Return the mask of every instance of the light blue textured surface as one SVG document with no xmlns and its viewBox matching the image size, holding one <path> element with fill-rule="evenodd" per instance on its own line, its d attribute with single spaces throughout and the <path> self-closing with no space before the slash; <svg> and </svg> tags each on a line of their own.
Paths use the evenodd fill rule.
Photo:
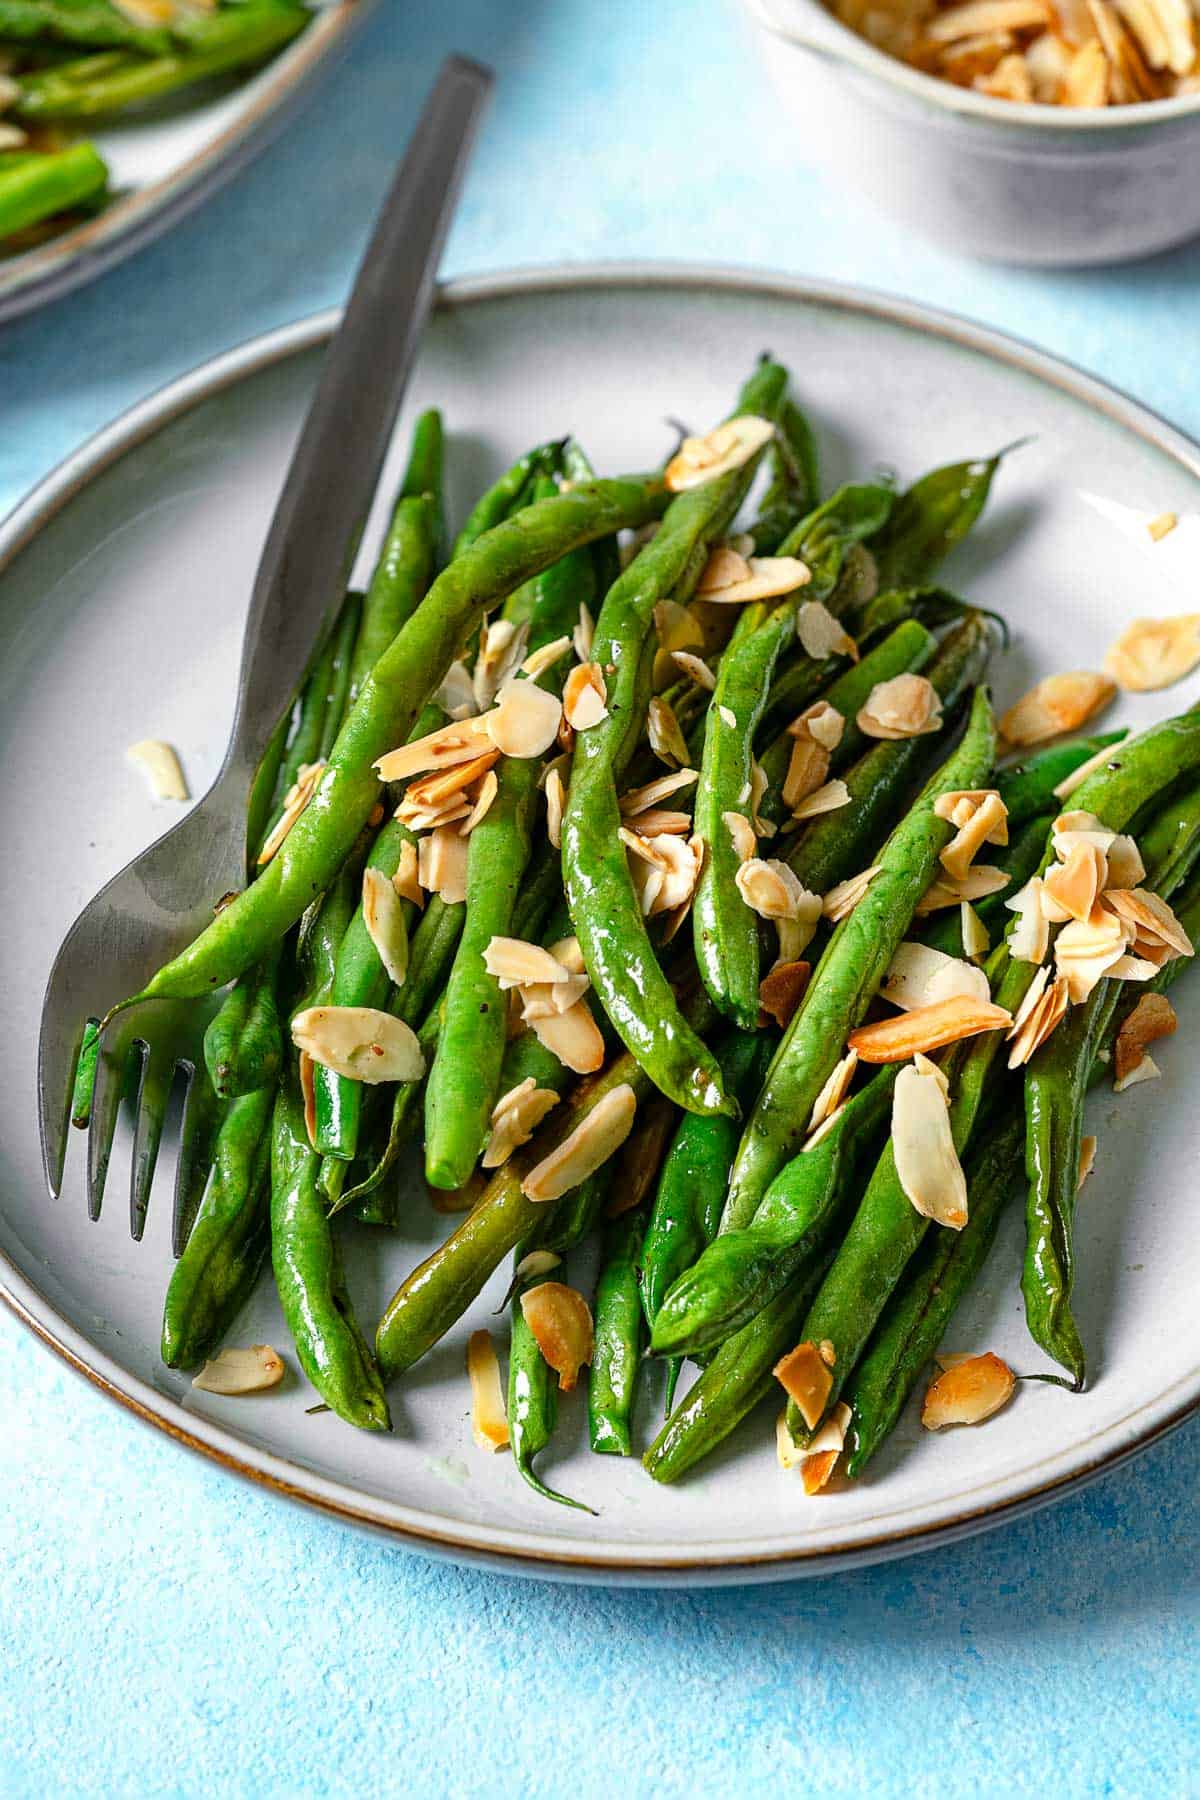
<svg viewBox="0 0 1200 1800">
<path fill-rule="evenodd" d="M 954 1549 L 816 1583 L 692 1596 L 554 1588 L 450 1569 L 361 1540 L 226 1479 L 105 1405 L 0 1316 L 0 1795 L 43 1795 L 600 1794 L 1005 1794 L 1196 1793 L 1198 1425 L 1185 1428 L 1133 1465 L 1041 1515 Z M 0 511 L 90 432 L 155 385 L 251 334 L 339 299 L 386 177 L 443 50 L 459 47 L 494 62 L 502 81 L 446 261 L 451 273 L 562 259 L 689 258 L 767 265 L 902 291 L 1007 327 L 1096 369 L 1200 434 L 1199 250 L 1118 271 L 1059 276 L 974 267 L 915 243 L 805 171 L 796 130 L 768 114 L 766 88 L 741 22 L 717 0 L 600 6 L 580 0 L 447 0 L 439 9 L 391 0 L 318 103 L 255 168 L 175 234 L 113 275 L 0 337 Z"/>
</svg>

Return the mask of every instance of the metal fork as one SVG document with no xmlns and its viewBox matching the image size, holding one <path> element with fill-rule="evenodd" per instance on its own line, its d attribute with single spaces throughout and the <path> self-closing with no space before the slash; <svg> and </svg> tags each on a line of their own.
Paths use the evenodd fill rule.
<svg viewBox="0 0 1200 1800">
<path fill-rule="evenodd" d="M 190 942 L 210 917 L 213 899 L 247 881 L 247 807 L 254 778 L 272 737 L 290 711 L 311 652 L 344 595 L 415 352 L 432 304 L 436 269 L 492 78 L 490 70 L 453 56 L 444 64 L 377 221 L 339 329 L 330 347 L 268 534 L 250 600 L 231 739 L 220 773 L 206 796 L 177 826 L 134 859 L 96 895 L 71 927 L 52 967 L 42 1012 L 38 1066 L 39 1123 L 46 1179 L 53 1197 L 60 1192 L 66 1150 L 70 1087 L 86 1019 L 101 1019 L 118 1000 L 143 988 L 153 972 Z M 187 1084 L 175 1205 L 177 1246 L 196 1158 L 206 1083 L 195 1078 L 209 1007 L 154 999 L 119 1013 L 101 1036 L 89 1121 L 88 1204 L 97 1219 L 122 1097 L 136 1084 L 136 1116 L 131 1182 L 131 1231 L 140 1238 L 168 1099 L 178 1072 Z"/>
</svg>

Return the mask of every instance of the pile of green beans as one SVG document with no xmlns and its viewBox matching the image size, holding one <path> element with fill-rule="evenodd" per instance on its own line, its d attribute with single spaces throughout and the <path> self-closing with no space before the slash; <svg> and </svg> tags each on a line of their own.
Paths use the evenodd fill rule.
<svg viewBox="0 0 1200 1800">
<path fill-rule="evenodd" d="M 988 673 L 1006 638 L 1001 620 L 931 582 L 981 513 L 1002 459 L 969 459 L 931 471 L 900 493 L 880 479 L 822 493 L 814 437 L 779 362 L 763 356 L 710 440 L 711 474 L 694 446 L 653 474 L 600 479 L 573 438 L 547 438 L 505 469 L 451 534 L 442 497 L 447 450 L 439 414 L 422 415 L 371 579 L 336 610 L 254 787 L 248 884 L 145 991 L 211 1007 L 189 1162 L 193 1189 L 162 1318 L 164 1361 L 188 1370 L 217 1353 L 268 1267 L 300 1367 L 327 1410 L 363 1430 L 391 1429 L 388 1393 L 492 1290 L 509 1320 L 506 1423 L 515 1470 L 539 1499 L 583 1507 L 553 1476 L 557 1421 L 585 1364 L 587 1435 L 596 1454 L 642 1458 L 653 1479 L 670 1483 L 696 1467 L 772 1392 L 777 1361 L 800 1344 L 819 1346 L 829 1393 L 813 1430 L 789 1403 L 786 1424 L 801 1452 L 842 1400 L 851 1408 L 841 1466 L 857 1477 L 883 1445 L 993 1248 L 1023 1160 L 1028 1168 L 1023 1288 L 1032 1338 L 1082 1386 L 1086 1362 L 1072 1314 L 1074 1196 L 1084 1097 L 1142 985 L 1105 977 L 1017 1073 L 994 1029 L 933 1049 L 970 1204 L 963 1230 L 931 1225 L 906 1195 L 891 1134 L 901 1063 L 856 1067 L 847 1043 L 882 1012 L 881 986 L 902 943 L 963 958 L 963 908 L 924 912 L 952 837 L 947 797 L 994 789 L 1005 806 L 1009 840 L 979 858 L 1000 865 L 1006 884 L 975 909 L 997 946 L 980 962 L 994 1001 L 1015 1014 L 1036 972 L 1010 954 L 1008 900 L 1053 860 L 1052 826 L 1065 805 L 1137 840 L 1150 890 L 1200 927 L 1200 711 L 1148 729 L 1040 745 L 1000 765 Z M 375 762 L 450 722 L 469 728 L 492 787 L 470 826 L 460 892 L 414 892 L 423 832 Z M 374 1086 L 296 1055 L 290 1022 L 313 1006 L 389 1015 L 413 1034 L 425 1066 L 418 1080 Z M 361 1329 L 342 1260 L 346 1235 L 368 1227 L 403 1238 L 424 1206 L 415 1163 L 433 1209 L 463 1214 L 399 1284 L 371 1337 Z M 496 644 L 516 644 L 503 680 L 530 684 L 553 717 L 533 756 L 469 719 L 489 709 Z M 796 732 L 818 702 L 838 805 L 810 819 L 791 817 L 782 796 Z M 633 869 L 671 838 L 696 861 L 690 915 L 655 917 Z M 868 701 L 900 677 L 936 705 L 933 730 L 878 736 Z M 623 1142 L 580 1160 L 545 1199 L 533 1183 L 620 1105 L 633 1115 Z M 750 909 L 742 872 L 747 837 L 795 909 L 795 933 Z M 262 866 L 257 859 L 303 770 L 317 764 L 315 794 Z M 686 610 L 706 669 L 665 673 L 661 647 Z M 391 880 L 405 966 L 381 952 L 369 907 Z M 497 940 L 518 940 L 543 974 L 510 995 Z M 532 1092 L 540 1118 L 492 1157 L 506 1109 Z M 835 655 L 808 655 L 809 605 L 841 622 Z M 665 1361 L 667 1418 L 649 1445 L 647 1369 Z M 776 586 L 722 605 L 714 571 L 737 570 Z M 81 1053 L 71 1114 L 87 1123 L 95 1032 Z M 590 1057 L 579 1060 L 551 1019 L 573 1009 Z M 598 718 L 571 720 L 583 673 L 602 700 Z M 824 904 L 834 887 L 870 870 L 849 910 Z M 1092 767 L 1066 803 L 1055 792 L 1086 760 Z M 1161 991 L 1187 963 L 1176 958 L 1148 986 Z M 689 1361 L 701 1372 L 675 1400 Z"/>
</svg>

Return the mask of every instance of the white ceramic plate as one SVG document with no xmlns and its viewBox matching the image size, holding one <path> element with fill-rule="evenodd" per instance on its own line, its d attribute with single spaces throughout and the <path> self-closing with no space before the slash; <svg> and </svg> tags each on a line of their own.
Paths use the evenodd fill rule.
<svg viewBox="0 0 1200 1800">
<path fill-rule="evenodd" d="M 244 78 L 232 77 L 208 83 L 144 114 L 115 119 L 90 134 L 108 165 L 114 199 L 100 214 L 19 255 L 0 255 L 0 321 L 16 316 L 91 280 L 162 233 L 218 189 L 264 147 L 306 97 L 314 82 L 345 50 L 375 0 L 320 0 L 312 23 L 276 57 Z"/>
<path fill-rule="evenodd" d="M 470 1444 L 464 1348 L 469 1327 L 487 1321 L 504 1288 L 501 1273 L 473 1312 L 394 1394 L 395 1435 L 377 1439 L 305 1410 L 313 1396 L 296 1376 L 269 1396 L 237 1400 L 198 1395 L 156 1358 L 160 1305 L 169 1265 L 167 1205 L 160 1197 L 141 1247 L 130 1243 L 119 1169 L 98 1227 L 86 1222 L 78 1143 L 60 1202 L 46 1200 L 36 1144 L 33 1055 L 43 982 L 56 945 L 82 902 L 172 818 L 122 760 L 132 740 L 163 735 L 179 746 L 195 794 L 215 775 L 227 733 L 243 612 L 259 548 L 332 319 L 324 315 L 245 346 L 143 403 L 65 464 L 0 528 L 0 843 L 0 983 L 7 1019 L 0 1041 L 0 1261 L 10 1303 L 45 1341 L 136 1413 L 237 1471 L 409 1545 L 514 1568 L 592 1579 L 660 1582 L 763 1579 L 900 1553 L 996 1522 L 1119 1460 L 1183 1418 L 1200 1397 L 1200 1242 L 1193 1223 L 1196 1126 L 1184 1076 L 1198 999 L 1181 983 L 1181 1037 L 1162 1049 L 1163 1081 L 1095 1101 L 1100 1157 L 1081 1204 L 1078 1312 L 1097 1379 L 1083 1397 L 1032 1384 L 986 1428 L 927 1437 L 910 1412 L 867 1482 L 809 1502 L 775 1463 L 769 1412 L 741 1430 L 712 1466 L 674 1490 L 655 1487 L 637 1465 L 587 1453 L 582 1395 L 567 1404 L 546 1473 L 599 1510 L 596 1519 L 541 1503 L 523 1486 L 508 1457 L 483 1455 Z M 451 287 L 430 330 L 404 420 L 436 401 L 453 431 L 451 498 L 456 516 L 486 477 L 532 441 L 573 428 L 603 470 L 648 465 L 664 450 L 668 414 L 704 424 L 720 415 L 758 352 L 768 346 L 788 363 L 819 428 L 828 481 L 887 462 L 906 475 L 1034 433 L 1035 441 L 1005 466 L 987 517 L 952 570 L 955 582 L 1011 619 L 1016 644 L 995 676 L 1004 703 L 1038 673 L 1091 664 L 1128 616 L 1194 606 L 1194 584 L 1182 580 L 1196 519 L 1154 548 L 1137 518 L 1198 511 L 1198 449 L 1131 402 L 1050 358 L 957 321 L 871 296 L 715 271 L 595 270 L 495 278 Z M 993 1347 L 1024 1371 L 1038 1364 L 1024 1332 L 1018 1286 L 1020 1220 L 1012 1215 L 982 1283 L 951 1332 L 953 1348 Z M 399 1278 L 444 1231 L 414 1179 L 410 1228 L 400 1237 L 350 1233 L 351 1283 L 364 1320 L 373 1322 Z M 266 1282 L 233 1337 L 287 1343 Z M 1183 704 L 1180 691 L 1120 709 L 1137 722 Z M 641 1409 L 643 1440 L 658 1416 L 658 1392 Z"/>
</svg>

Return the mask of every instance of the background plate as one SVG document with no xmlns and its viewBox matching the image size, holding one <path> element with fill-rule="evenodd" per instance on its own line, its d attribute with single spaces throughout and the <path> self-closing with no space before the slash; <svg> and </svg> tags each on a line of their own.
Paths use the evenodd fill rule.
<svg viewBox="0 0 1200 1800">
<path fill-rule="evenodd" d="M 115 198 L 99 215 L 20 255 L 0 255 L 0 321 L 12 318 L 90 281 L 168 229 L 226 182 L 269 142 L 307 95 L 317 78 L 344 53 L 375 0 L 320 0 L 311 26 L 267 64 L 246 76 L 207 83 L 141 114 L 118 118 L 88 133 L 108 164 Z"/>
<path fill-rule="evenodd" d="M 78 1142 L 59 1203 L 45 1198 L 36 1139 L 33 1054 L 43 983 L 55 948 L 80 905 L 132 854 L 172 820 L 122 758 L 135 738 L 163 735 L 180 747 L 193 793 L 201 794 L 221 762 L 249 581 L 333 317 L 326 314 L 256 341 L 170 386 L 93 439 L 0 527 L 0 836 L 1 986 L 10 1023 L 0 1042 L 0 1270 L 7 1300 L 41 1337 L 136 1413 L 236 1470 L 347 1519 L 456 1558 L 581 1579 L 668 1582 L 765 1579 L 893 1555 L 998 1521 L 1119 1460 L 1186 1416 L 1200 1397 L 1200 1245 L 1191 1222 L 1197 1130 L 1183 1099 L 1186 1031 L 1198 1004 L 1183 983 L 1180 1042 L 1162 1050 L 1163 1081 L 1092 1102 L 1101 1155 L 1081 1206 L 1078 1313 L 1096 1377 L 1083 1397 L 1032 1384 L 986 1430 L 927 1437 L 910 1411 L 867 1483 L 811 1502 L 775 1464 L 768 1411 L 703 1472 L 677 1489 L 657 1489 L 635 1464 L 589 1456 L 581 1400 L 566 1404 L 547 1477 L 598 1508 L 597 1519 L 551 1507 L 527 1492 L 506 1456 L 485 1456 L 470 1444 L 464 1358 L 465 1335 L 497 1306 L 504 1279 L 395 1393 L 395 1435 L 380 1440 L 305 1410 L 313 1397 L 297 1377 L 253 1402 L 198 1395 L 157 1361 L 160 1303 L 169 1265 L 168 1206 L 159 1198 L 143 1245 L 130 1244 L 119 1166 L 99 1226 L 86 1222 Z M 953 319 L 869 295 L 723 271 L 637 268 L 542 272 L 456 284 L 444 292 L 410 394 L 392 466 L 398 473 L 407 425 L 423 405 L 442 405 L 452 435 L 450 500 L 456 518 L 488 475 L 533 441 L 572 428 L 603 470 L 648 465 L 670 440 L 668 414 L 702 426 L 720 416 L 760 349 L 787 361 L 818 427 L 828 483 L 888 461 L 904 476 L 1032 434 L 1035 440 L 1005 465 L 986 519 L 949 571 L 953 583 L 1008 615 L 1015 644 L 995 673 L 1001 705 L 1041 673 L 1097 663 L 1127 618 L 1191 606 L 1200 451 L 1145 410 L 1053 359 Z M 952 1348 L 995 1348 L 1022 1371 L 1035 1367 L 1018 1293 L 1020 1219 L 1012 1215 L 979 1289 L 954 1325 Z M 444 1231 L 414 1178 L 410 1230 L 398 1237 L 350 1233 L 350 1278 L 363 1319 L 372 1323 L 401 1275 Z M 233 1334 L 237 1341 L 287 1341 L 267 1283 Z M 1116 717 L 1147 722 L 1191 698 L 1180 692 L 1123 703 Z M 1153 547 L 1141 521 L 1167 509 L 1181 514 L 1181 529 Z M 658 1416 L 657 1391 L 642 1406 L 643 1437 Z"/>
</svg>

